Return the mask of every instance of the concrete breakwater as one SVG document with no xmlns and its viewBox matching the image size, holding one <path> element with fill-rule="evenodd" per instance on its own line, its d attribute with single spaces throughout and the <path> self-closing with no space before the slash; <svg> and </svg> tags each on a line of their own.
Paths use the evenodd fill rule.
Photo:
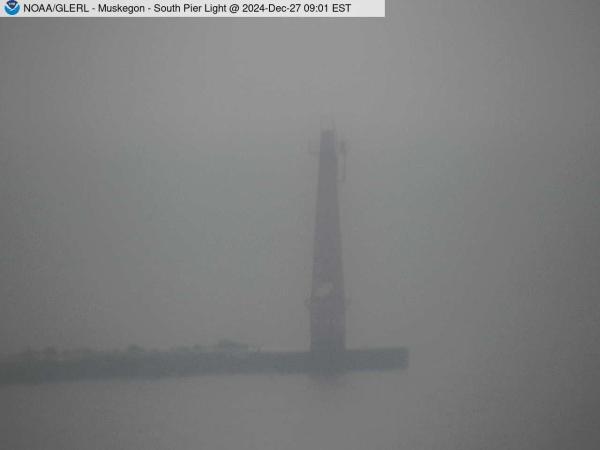
<svg viewBox="0 0 600 450">
<path fill-rule="evenodd" d="M 175 353 L 171 352 L 145 352 L 137 354 L 97 355 L 69 360 L 39 360 L 4 362 L 0 363 L 0 384 L 22 384 L 58 381 L 91 380 L 122 378 L 155 378 L 171 376 L 187 376 L 217 374 L 285 373 L 340 372 L 366 370 L 383 370 L 402 369 L 408 367 L 408 349 L 401 347 L 390 348 L 356 349 L 333 353 L 319 353 L 303 351 L 281 352 L 264 352 L 260 351 Z"/>
</svg>

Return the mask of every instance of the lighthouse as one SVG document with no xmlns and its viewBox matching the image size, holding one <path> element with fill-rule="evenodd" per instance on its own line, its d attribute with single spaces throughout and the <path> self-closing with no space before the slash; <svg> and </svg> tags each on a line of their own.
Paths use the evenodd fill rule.
<svg viewBox="0 0 600 450">
<path fill-rule="evenodd" d="M 338 190 L 339 179 L 338 174 L 338 147 L 334 130 L 325 130 L 321 132 L 318 159 L 318 177 L 313 252 L 312 283 L 308 304 L 310 317 L 310 350 L 313 355 L 324 355 L 331 356 L 343 354 L 345 350 L 345 301 Z"/>
</svg>

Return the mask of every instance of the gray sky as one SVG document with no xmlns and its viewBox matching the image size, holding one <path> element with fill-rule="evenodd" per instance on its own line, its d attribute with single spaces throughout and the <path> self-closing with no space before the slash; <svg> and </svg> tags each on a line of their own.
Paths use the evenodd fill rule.
<svg viewBox="0 0 600 450">
<path fill-rule="evenodd" d="M 332 118 L 349 143 L 348 177 L 341 189 L 345 273 L 349 297 L 348 338 L 350 346 L 409 345 L 416 360 L 446 361 L 487 368 L 496 360 L 543 370 L 560 361 L 580 373 L 598 372 L 600 265 L 600 6 L 594 0 L 422 1 L 388 2 L 387 20 L 4 20 L 0 24 L 0 303 L 0 353 L 42 346 L 110 348 L 135 344 L 162 348 L 234 338 L 269 348 L 307 348 L 309 319 L 303 300 L 309 295 L 316 160 L 306 150 L 316 145 L 320 127 Z"/>
</svg>

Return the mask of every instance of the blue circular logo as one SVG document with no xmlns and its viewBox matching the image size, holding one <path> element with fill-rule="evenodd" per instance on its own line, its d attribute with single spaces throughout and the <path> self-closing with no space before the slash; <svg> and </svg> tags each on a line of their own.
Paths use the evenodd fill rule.
<svg viewBox="0 0 600 450">
<path fill-rule="evenodd" d="M 5 5 L 4 8 L 6 14 L 13 16 L 19 13 L 20 9 L 20 6 L 16 0 L 8 0 Z"/>
</svg>

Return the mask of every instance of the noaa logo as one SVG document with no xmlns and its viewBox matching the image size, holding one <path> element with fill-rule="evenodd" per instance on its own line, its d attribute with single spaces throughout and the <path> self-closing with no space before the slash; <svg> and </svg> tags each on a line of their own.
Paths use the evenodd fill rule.
<svg viewBox="0 0 600 450">
<path fill-rule="evenodd" d="M 19 13 L 20 9 L 20 6 L 16 0 L 7 0 L 6 4 L 4 7 L 5 12 L 9 15 L 13 16 Z"/>
</svg>

